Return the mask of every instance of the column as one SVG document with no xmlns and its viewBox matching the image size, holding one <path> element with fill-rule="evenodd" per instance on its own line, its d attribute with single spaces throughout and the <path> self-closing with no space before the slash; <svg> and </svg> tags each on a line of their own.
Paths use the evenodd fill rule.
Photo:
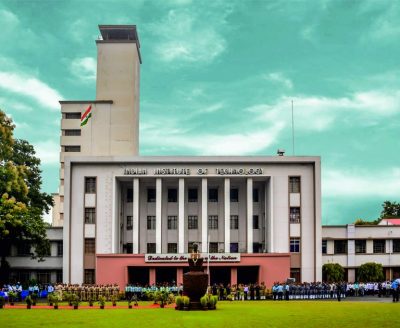
<svg viewBox="0 0 400 328">
<path fill-rule="evenodd" d="M 203 253 L 207 253 L 208 247 L 207 242 L 208 244 L 208 211 L 207 213 L 208 205 L 208 195 L 207 178 L 202 178 L 202 182 L 201 191 L 202 197 L 201 204 L 202 212 L 201 210 L 202 215 L 201 219 L 202 231 L 202 247 L 201 252 Z"/>
<path fill-rule="evenodd" d="M 178 266 L 177 271 L 177 279 L 176 277 L 177 286 L 178 286 L 183 283 L 183 268 L 179 268 Z"/>
<path fill-rule="evenodd" d="M 161 178 L 157 178 L 156 181 L 156 252 L 157 254 L 161 253 L 162 247 L 162 217 L 161 219 L 162 213 L 162 182 Z"/>
<path fill-rule="evenodd" d="M 149 269 L 149 285 L 152 285 L 156 283 L 156 269 L 154 267 Z"/>
<path fill-rule="evenodd" d="M 234 285 L 238 284 L 237 283 L 237 267 L 232 267 L 231 270 L 231 283 L 230 281 L 231 286 Z"/>
<path fill-rule="evenodd" d="M 252 178 L 248 178 L 247 181 L 247 253 L 253 253 L 253 182 Z"/>
<path fill-rule="evenodd" d="M 182 254 L 183 252 L 184 254 L 184 224 L 185 218 L 184 214 L 185 198 L 185 189 L 184 178 L 180 178 L 179 181 L 178 210 L 178 253 Z"/>
<path fill-rule="evenodd" d="M 225 222 L 224 227 L 225 239 L 224 237 L 225 252 L 228 253 L 230 252 L 230 179 L 225 177 L 224 182 L 224 219 L 225 217 L 224 224 Z"/>
<path fill-rule="evenodd" d="M 133 254 L 138 254 L 139 252 L 139 179 L 134 177 L 133 182 L 133 219 L 132 217 L 133 222 L 133 226 L 132 230 L 133 236 L 132 240 L 133 244 Z"/>
</svg>

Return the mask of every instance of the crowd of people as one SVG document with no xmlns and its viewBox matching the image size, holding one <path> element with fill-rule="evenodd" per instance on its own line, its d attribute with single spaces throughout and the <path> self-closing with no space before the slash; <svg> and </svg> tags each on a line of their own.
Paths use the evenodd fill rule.
<svg viewBox="0 0 400 328">
<path fill-rule="evenodd" d="M 213 284 L 208 287 L 208 293 L 217 296 L 219 300 L 261 300 L 265 299 L 282 300 L 330 299 L 335 299 L 340 300 L 346 297 L 362 297 L 366 296 L 393 297 L 393 302 L 398 302 L 400 294 L 400 278 L 392 281 L 374 282 L 363 283 L 355 282 L 331 283 L 320 282 L 304 283 L 296 283 L 288 282 L 282 283 L 276 282 L 270 289 L 266 287 L 265 283 L 245 284 Z M 123 292 L 117 284 L 110 285 L 68 284 L 30 284 L 25 290 L 20 283 L 4 285 L 0 291 L 0 295 L 7 297 L 10 292 L 12 292 L 16 301 L 21 301 L 26 295 L 33 295 L 37 297 L 45 297 L 51 293 L 59 295 L 60 299 L 64 298 L 66 294 L 74 294 L 78 296 L 81 301 L 97 301 L 100 296 L 104 296 L 108 302 L 114 298 L 120 298 L 142 300 L 149 299 L 149 295 L 154 292 L 163 291 L 176 296 L 183 294 L 183 284 L 171 283 L 163 283 L 149 285 L 131 284 L 126 285 Z"/>
</svg>

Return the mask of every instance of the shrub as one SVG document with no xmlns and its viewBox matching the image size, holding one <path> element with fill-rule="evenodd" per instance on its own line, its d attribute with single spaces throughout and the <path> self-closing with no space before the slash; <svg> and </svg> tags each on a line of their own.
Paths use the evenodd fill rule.
<svg viewBox="0 0 400 328">
<path fill-rule="evenodd" d="M 190 298 L 187 296 L 183 296 L 183 301 L 184 307 L 188 307 L 190 303 Z"/>
<path fill-rule="evenodd" d="M 200 302 L 202 307 L 205 308 L 207 308 L 208 304 L 208 301 L 207 296 L 204 296 L 200 298 Z"/>
<path fill-rule="evenodd" d="M 106 300 L 107 299 L 103 296 L 99 296 L 98 301 L 98 302 L 100 306 L 104 307 Z"/>
<path fill-rule="evenodd" d="M 32 302 L 32 297 L 31 296 L 27 296 L 25 300 L 25 301 L 28 306 L 32 305 L 33 301 Z"/>
<path fill-rule="evenodd" d="M 0 308 L 3 308 L 5 304 L 5 300 L 3 296 L 0 296 Z"/>
<path fill-rule="evenodd" d="M 180 309 L 183 307 L 183 297 L 181 296 L 177 296 L 175 299 L 176 307 Z"/>
</svg>

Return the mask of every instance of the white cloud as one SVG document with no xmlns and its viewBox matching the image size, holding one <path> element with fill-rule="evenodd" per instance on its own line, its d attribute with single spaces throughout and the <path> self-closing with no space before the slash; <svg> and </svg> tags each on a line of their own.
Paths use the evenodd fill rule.
<svg viewBox="0 0 400 328">
<path fill-rule="evenodd" d="M 90 57 L 85 57 L 81 58 L 77 58 L 75 59 L 71 62 L 70 70 L 73 75 L 77 77 L 81 80 L 87 82 L 91 82 L 95 80 L 96 79 L 96 75 L 97 63 L 95 59 Z"/>
<path fill-rule="evenodd" d="M 33 110 L 32 107 L 23 103 L 4 98 L 0 98 L 0 108 L 8 112 L 16 111 L 19 112 L 29 112 Z"/>
<path fill-rule="evenodd" d="M 272 73 L 263 75 L 263 78 L 269 81 L 274 82 L 281 84 L 285 87 L 289 89 L 291 89 L 293 88 L 293 84 L 291 80 L 284 75 L 283 73 L 279 72 L 276 72 Z"/>
<path fill-rule="evenodd" d="M 360 169 L 346 170 L 323 170 L 322 185 L 322 194 L 327 197 L 365 197 L 369 196 L 384 197 L 397 197 L 400 193 L 400 167 L 394 167 L 389 169 L 378 171 L 368 171 Z"/>
<path fill-rule="evenodd" d="M 223 102 L 219 102 L 206 107 L 200 110 L 200 113 L 210 113 L 215 112 L 223 108 L 224 104 Z"/>
<path fill-rule="evenodd" d="M 51 140 L 47 140 L 49 141 L 43 141 L 33 142 L 33 145 L 38 156 L 43 164 L 50 164 L 59 163 L 60 150 L 60 146 L 59 143 Z"/>
<path fill-rule="evenodd" d="M 383 91 L 367 91 L 354 93 L 348 97 L 334 98 L 311 96 L 300 96 L 292 98 L 286 97 L 282 97 L 274 104 L 260 104 L 247 108 L 248 111 L 259 115 L 259 119 L 270 122 L 279 122 L 286 123 L 291 122 L 291 101 L 294 100 L 294 107 L 295 129 L 315 131 L 322 131 L 331 128 L 334 123 L 340 120 L 349 124 L 355 124 L 354 115 L 358 115 L 356 124 L 367 126 L 376 123 L 377 120 L 390 117 L 396 114 L 400 113 L 400 91 L 381 90 Z"/>
<path fill-rule="evenodd" d="M 224 135 L 208 134 L 189 134 L 188 131 L 174 131 L 177 133 L 172 133 L 168 127 L 166 133 L 160 129 L 150 130 L 144 130 L 143 143 L 146 149 L 150 149 L 159 148 L 162 143 L 164 149 L 170 152 L 176 149 L 186 149 L 198 155 L 247 155 L 256 153 L 261 151 L 273 144 L 283 127 L 281 123 L 273 124 L 269 129 L 256 130 L 249 133 L 237 133 Z"/>
<path fill-rule="evenodd" d="M 161 60 L 168 62 L 176 61 L 187 62 L 211 62 L 225 50 L 227 46 L 227 42 L 218 30 L 218 27 L 224 24 L 224 12 L 213 22 L 209 21 L 204 24 L 204 17 L 197 15 L 194 11 L 190 11 L 183 9 L 175 9 L 169 11 L 167 16 L 161 22 L 151 25 L 150 29 L 152 33 L 160 37 L 160 39 L 155 46 L 155 51 Z"/>
<path fill-rule="evenodd" d="M 8 72 L 0 71 L 0 87 L 8 91 L 31 98 L 38 102 L 40 104 L 48 108 L 55 110 L 59 110 L 59 102 L 62 98 L 58 91 L 52 88 L 40 80 L 35 77 L 30 76 L 17 73 Z"/>
<path fill-rule="evenodd" d="M 1 21 L 3 26 L 7 28 L 12 27 L 13 27 L 19 24 L 19 20 L 17 16 L 13 13 L 4 9 L 1 9 L 0 12 L 0 21 Z"/>
</svg>

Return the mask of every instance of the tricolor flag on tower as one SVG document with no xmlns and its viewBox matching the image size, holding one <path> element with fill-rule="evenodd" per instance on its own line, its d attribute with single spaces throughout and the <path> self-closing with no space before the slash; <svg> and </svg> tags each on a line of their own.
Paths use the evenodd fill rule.
<svg viewBox="0 0 400 328">
<path fill-rule="evenodd" d="M 81 118 L 81 122 L 80 126 L 82 127 L 82 126 L 86 125 L 89 119 L 92 115 L 91 111 L 92 109 L 92 105 L 89 105 L 89 106 L 82 115 Z"/>
</svg>

